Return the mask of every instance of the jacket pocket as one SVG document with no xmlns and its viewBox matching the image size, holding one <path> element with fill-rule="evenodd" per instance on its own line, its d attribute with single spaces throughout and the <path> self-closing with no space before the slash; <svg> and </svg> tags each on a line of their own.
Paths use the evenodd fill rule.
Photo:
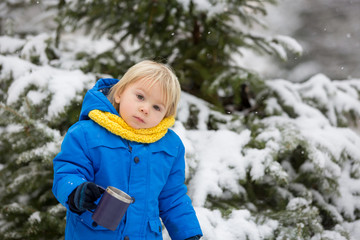
<svg viewBox="0 0 360 240">
<path fill-rule="evenodd" d="M 162 239 L 162 225 L 160 220 L 157 216 L 157 218 L 151 218 L 149 221 L 149 225 L 151 233 L 152 233 L 159 237 L 159 239 Z"/>
<path fill-rule="evenodd" d="M 85 212 L 79 216 L 78 215 L 80 222 L 81 222 L 91 229 L 94 230 L 105 230 L 110 231 L 110 230 L 101 226 L 94 222 L 95 221 L 91 218 L 92 214 L 92 213 L 87 211 Z"/>
</svg>

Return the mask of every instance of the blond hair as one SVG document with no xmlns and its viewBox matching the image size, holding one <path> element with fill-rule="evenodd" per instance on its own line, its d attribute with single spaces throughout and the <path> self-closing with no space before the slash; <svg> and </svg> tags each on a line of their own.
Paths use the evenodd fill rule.
<svg viewBox="0 0 360 240">
<path fill-rule="evenodd" d="M 126 88 L 128 86 L 131 84 L 141 80 L 150 88 L 156 83 L 159 83 L 162 91 L 163 92 L 164 102 L 167 110 L 164 117 L 175 116 L 176 114 L 176 109 L 180 99 L 181 90 L 180 85 L 178 79 L 175 74 L 171 67 L 165 64 L 160 63 L 148 60 L 144 60 L 130 67 L 120 80 L 120 81 L 111 88 L 109 93 L 108 98 L 118 112 L 119 112 L 119 104 L 115 102 L 115 97 L 122 93 Z"/>
</svg>

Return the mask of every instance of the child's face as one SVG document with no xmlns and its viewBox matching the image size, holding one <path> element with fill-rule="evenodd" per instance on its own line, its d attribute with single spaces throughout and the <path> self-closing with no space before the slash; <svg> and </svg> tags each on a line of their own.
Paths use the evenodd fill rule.
<svg viewBox="0 0 360 240">
<path fill-rule="evenodd" d="M 119 104 L 119 113 L 120 115 L 128 125 L 135 129 L 149 128 L 154 127 L 160 123 L 163 119 L 165 115 L 167 110 L 164 101 L 162 90 L 160 87 L 159 83 L 155 83 L 150 89 L 145 87 L 147 86 L 140 80 L 127 86 L 123 92 L 115 96 L 115 102 Z"/>
</svg>

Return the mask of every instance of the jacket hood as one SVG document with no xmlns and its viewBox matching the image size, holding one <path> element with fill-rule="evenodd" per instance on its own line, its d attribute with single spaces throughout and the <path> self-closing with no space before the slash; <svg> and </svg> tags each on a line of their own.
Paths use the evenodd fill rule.
<svg viewBox="0 0 360 240">
<path fill-rule="evenodd" d="M 112 113 L 113 114 L 119 115 L 115 108 L 107 98 L 107 95 L 111 87 L 116 84 L 119 80 L 118 79 L 110 78 L 102 78 L 97 81 L 94 87 L 87 92 L 85 96 L 82 104 L 82 108 L 80 114 L 79 120 L 88 120 L 89 118 L 88 116 L 89 112 L 96 109 L 101 111 L 108 112 Z"/>
</svg>

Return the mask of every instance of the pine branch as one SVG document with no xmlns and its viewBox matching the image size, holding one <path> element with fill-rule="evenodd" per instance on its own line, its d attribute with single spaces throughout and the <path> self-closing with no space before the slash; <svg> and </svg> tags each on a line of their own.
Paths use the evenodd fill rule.
<svg viewBox="0 0 360 240">
<path fill-rule="evenodd" d="M 20 121 L 18 122 L 21 122 L 25 124 L 28 127 L 34 126 L 34 121 L 29 118 L 26 117 L 22 115 L 17 111 L 13 108 L 2 103 L 0 103 L 0 108 L 1 108 L 12 115 Z"/>
</svg>

